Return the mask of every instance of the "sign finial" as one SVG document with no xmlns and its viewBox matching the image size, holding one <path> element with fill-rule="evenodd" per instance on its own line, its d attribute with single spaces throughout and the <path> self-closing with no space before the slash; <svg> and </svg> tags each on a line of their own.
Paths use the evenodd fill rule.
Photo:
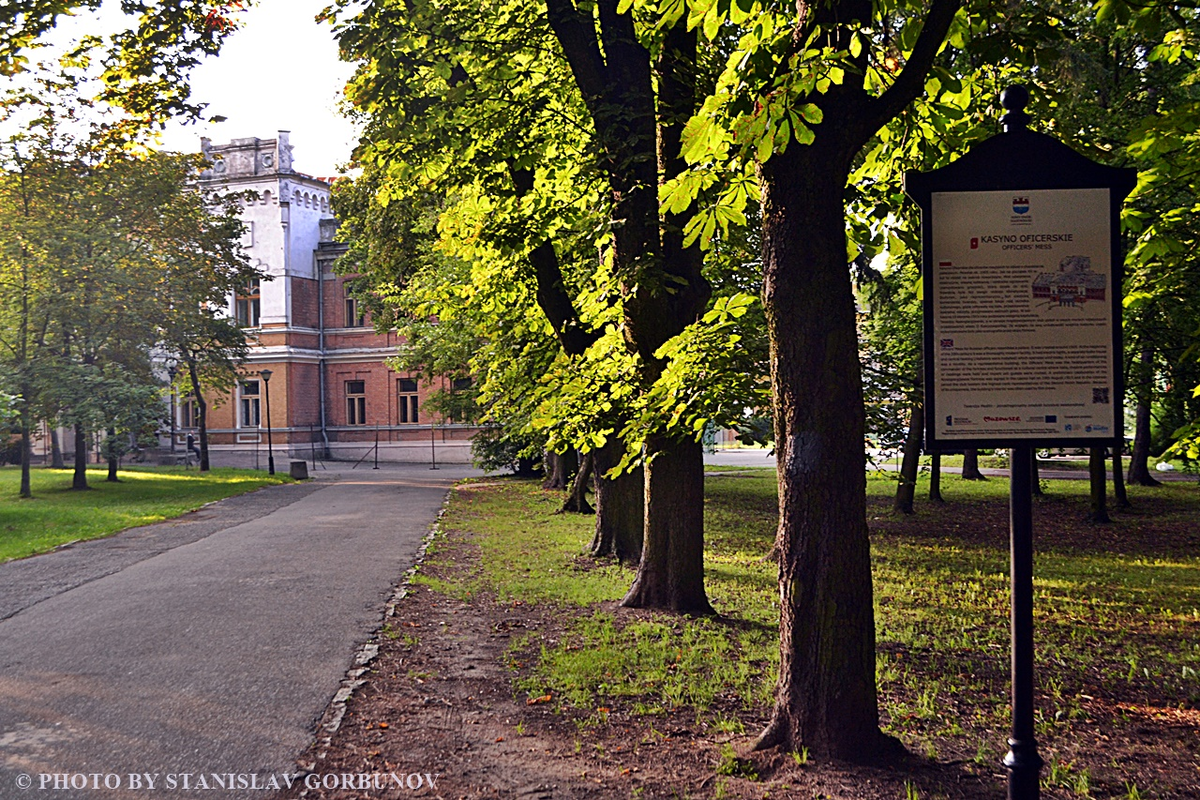
<svg viewBox="0 0 1200 800">
<path fill-rule="evenodd" d="M 1008 112 L 1002 117 L 1001 122 L 1004 132 L 1009 133 L 1026 129 L 1027 125 L 1031 118 L 1024 110 L 1030 99 L 1029 91 L 1026 86 L 1019 84 L 1014 84 L 1005 88 L 1000 94 L 1000 103 Z"/>
</svg>

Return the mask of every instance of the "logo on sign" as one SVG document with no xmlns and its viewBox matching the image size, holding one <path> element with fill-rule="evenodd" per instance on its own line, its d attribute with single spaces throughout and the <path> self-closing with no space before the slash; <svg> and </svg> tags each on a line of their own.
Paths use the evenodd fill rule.
<svg viewBox="0 0 1200 800">
<path fill-rule="evenodd" d="M 954 345 L 954 339 L 940 339 L 940 348 L 952 348 Z"/>
<path fill-rule="evenodd" d="M 970 249 L 978 249 L 979 245 L 979 237 L 971 237 L 970 242 Z"/>
<path fill-rule="evenodd" d="M 1014 197 L 1012 206 L 1014 214 L 1022 215 L 1027 214 L 1030 209 L 1029 197 Z"/>
</svg>

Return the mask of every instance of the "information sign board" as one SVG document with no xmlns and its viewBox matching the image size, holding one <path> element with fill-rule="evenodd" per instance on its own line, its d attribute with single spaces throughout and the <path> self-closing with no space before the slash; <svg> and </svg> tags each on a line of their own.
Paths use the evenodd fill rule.
<svg viewBox="0 0 1200 800">
<path fill-rule="evenodd" d="M 1114 327 L 1120 317 L 1113 283 L 1110 188 L 932 192 L 932 242 L 924 288 L 931 313 L 932 347 L 926 354 L 933 395 L 927 398 L 931 438 L 945 442 L 1108 440 L 1117 432 Z"/>
</svg>

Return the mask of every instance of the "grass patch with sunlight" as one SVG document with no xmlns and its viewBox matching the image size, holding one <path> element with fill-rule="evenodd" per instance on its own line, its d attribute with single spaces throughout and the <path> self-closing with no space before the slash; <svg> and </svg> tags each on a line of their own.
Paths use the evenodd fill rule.
<svg viewBox="0 0 1200 800">
<path fill-rule="evenodd" d="M 177 517 L 210 502 L 254 490 L 263 486 L 291 482 L 286 475 L 269 476 L 264 472 L 226 468 L 216 469 L 204 474 L 179 468 L 126 468 L 119 473 L 120 483 L 110 483 L 105 480 L 107 468 L 99 467 L 88 471 L 89 491 L 71 491 L 72 470 L 34 469 L 31 474 L 33 499 L 19 499 L 20 471 L 17 467 L 0 468 L 0 562 L 48 551 L 67 542 L 99 538 L 124 529 Z"/>
</svg>

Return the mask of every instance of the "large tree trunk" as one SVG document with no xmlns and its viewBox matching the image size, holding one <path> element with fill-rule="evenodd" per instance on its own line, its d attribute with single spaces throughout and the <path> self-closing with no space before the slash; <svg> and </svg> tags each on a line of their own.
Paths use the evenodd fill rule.
<svg viewBox="0 0 1200 800">
<path fill-rule="evenodd" d="M 941 456 L 940 452 L 934 452 L 931 456 L 931 462 L 930 485 L 929 498 L 931 502 L 941 503 L 945 502 L 941 492 Z"/>
<path fill-rule="evenodd" d="M 594 458 L 593 453 L 589 452 L 583 456 L 567 498 L 558 513 L 573 513 L 591 514 L 595 511 L 587 499 L 587 488 L 592 481 Z"/>
<path fill-rule="evenodd" d="M 1135 419 L 1134 443 L 1127 478 L 1130 484 L 1145 486 L 1158 486 L 1162 484 L 1150 473 L 1148 466 L 1151 442 L 1151 412 L 1153 372 L 1153 354 L 1150 348 L 1142 347 L 1138 367 L 1139 378 L 1135 393 L 1137 401 Z"/>
<path fill-rule="evenodd" d="M 986 480 L 986 478 L 980 471 L 978 461 L 978 449 L 966 449 L 964 452 L 963 464 L 961 477 L 965 480 Z"/>
<path fill-rule="evenodd" d="M 1107 523 L 1111 521 L 1107 511 L 1106 494 L 1107 483 L 1105 451 L 1103 447 L 1091 447 L 1089 451 L 1090 509 L 1089 519 L 1093 522 L 1100 523 Z"/>
<path fill-rule="evenodd" d="M 593 451 L 596 480 L 596 521 L 594 537 L 590 549 L 591 554 L 598 557 L 615 556 L 623 563 L 636 564 L 640 561 L 643 541 L 645 486 L 643 468 L 628 470 L 613 479 L 605 476 L 619 462 L 624 448 L 622 441 L 611 439 L 602 447 Z"/>
<path fill-rule="evenodd" d="M 65 469 L 65 464 L 59 438 L 57 425 L 51 421 L 50 433 L 51 449 L 51 467 L 54 469 Z"/>
<path fill-rule="evenodd" d="M 187 358 L 187 362 L 193 395 L 197 404 L 197 423 L 200 454 L 199 459 L 199 471 L 202 473 L 210 470 L 207 423 L 207 403 L 204 397 L 198 373 L 198 368 L 194 358 Z"/>
<path fill-rule="evenodd" d="M 703 546 L 703 502 L 704 470 L 702 444 L 692 440 L 670 440 L 660 436 L 652 436 L 647 440 L 645 474 L 645 534 L 637 577 L 622 603 L 626 607 L 666 609 L 682 613 L 714 614 L 704 589 Z"/>
<path fill-rule="evenodd" d="M 919 471 L 922 434 L 924 422 L 923 415 L 923 404 L 919 401 L 914 401 L 911 413 L 895 500 L 893 506 L 893 511 L 906 514 L 913 514 L 914 508 L 915 488 Z"/>
<path fill-rule="evenodd" d="M 870 759 L 882 753 L 886 740 L 878 728 L 872 583 L 865 501 L 864 415 L 854 302 L 847 265 L 842 196 L 851 154 L 832 152 L 815 144 L 807 148 L 794 144 L 762 166 L 763 200 L 764 301 L 771 351 L 780 517 L 775 547 L 780 559 L 779 589 L 781 602 L 779 680 L 772 720 L 755 744 L 759 750 L 777 745 L 834 758 Z"/>
<path fill-rule="evenodd" d="M 75 424 L 74 429 L 74 444 L 75 448 L 74 459 L 74 468 L 72 490 L 85 490 L 89 489 L 86 472 L 87 468 L 88 446 L 86 432 L 81 424 Z"/>
</svg>

